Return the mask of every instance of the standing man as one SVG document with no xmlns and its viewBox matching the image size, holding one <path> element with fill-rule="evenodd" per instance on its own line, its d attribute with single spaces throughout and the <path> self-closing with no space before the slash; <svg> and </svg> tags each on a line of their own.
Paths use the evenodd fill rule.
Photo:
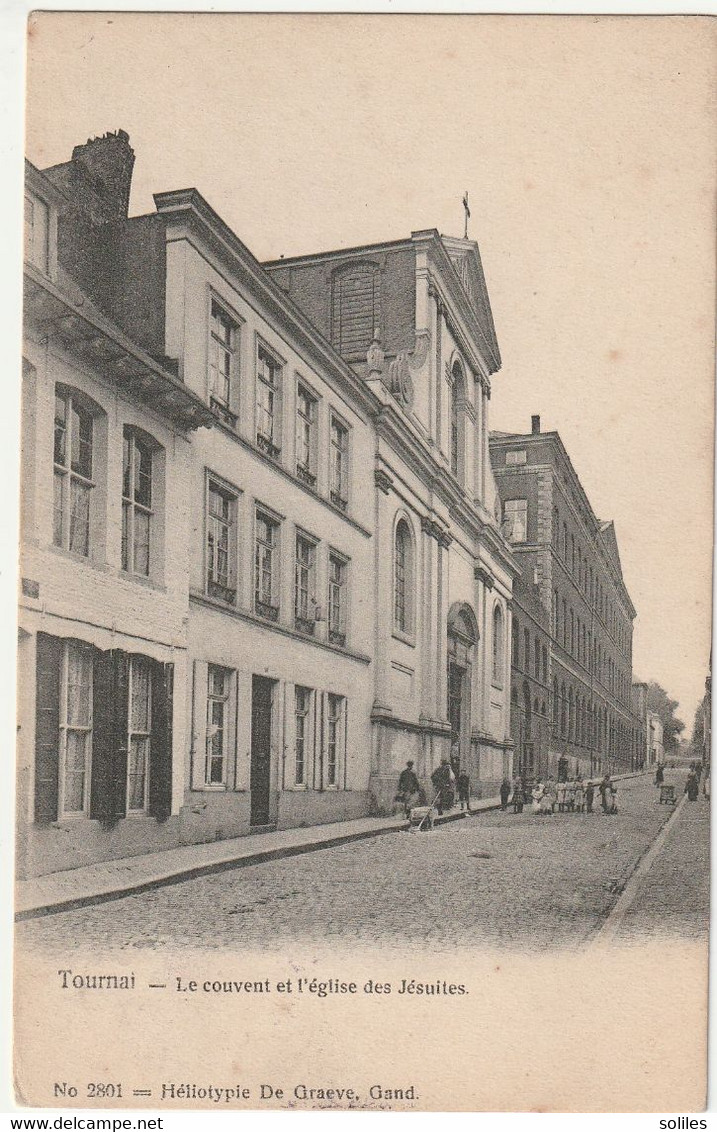
<svg viewBox="0 0 717 1132">
<path fill-rule="evenodd" d="M 397 799 L 401 801 L 404 805 L 407 819 L 409 818 L 411 808 L 420 798 L 421 790 L 419 781 L 414 771 L 414 764 L 412 760 L 409 760 L 399 777 Z"/>
</svg>

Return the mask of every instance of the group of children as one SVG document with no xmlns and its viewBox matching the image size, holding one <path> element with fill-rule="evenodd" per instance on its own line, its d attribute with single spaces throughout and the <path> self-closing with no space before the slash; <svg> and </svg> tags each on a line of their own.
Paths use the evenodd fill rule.
<svg viewBox="0 0 717 1132">
<path fill-rule="evenodd" d="M 506 810 L 510 800 L 514 813 L 522 813 L 525 804 L 531 801 L 533 814 L 552 814 L 556 812 L 583 812 L 592 813 L 595 794 L 595 784 L 589 780 L 585 783 L 580 775 L 574 778 L 569 778 L 557 782 L 550 776 L 536 784 L 529 792 L 522 779 L 516 778 L 511 785 L 507 779 L 502 783 L 500 793 L 502 810 Z M 606 774 L 598 788 L 604 813 L 617 813 L 616 788 L 611 778 Z"/>
</svg>

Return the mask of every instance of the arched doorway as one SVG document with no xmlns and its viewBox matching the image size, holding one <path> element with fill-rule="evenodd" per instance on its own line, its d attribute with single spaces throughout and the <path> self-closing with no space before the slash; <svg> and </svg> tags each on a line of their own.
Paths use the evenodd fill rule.
<svg viewBox="0 0 717 1132">
<path fill-rule="evenodd" d="M 479 635 L 475 615 L 471 607 L 465 603 L 455 603 L 449 612 L 447 629 L 448 645 L 447 713 L 451 731 L 451 759 L 455 774 L 460 769 L 467 769 L 469 765 L 471 730 L 471 687 L 475 648 Z"/>
</svg>

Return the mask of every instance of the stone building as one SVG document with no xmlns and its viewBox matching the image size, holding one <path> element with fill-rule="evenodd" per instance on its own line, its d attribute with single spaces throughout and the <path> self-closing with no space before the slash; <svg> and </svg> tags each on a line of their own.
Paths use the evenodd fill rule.
<svg viewBox="0 0 717 1132">
<path fill-rule="evenodd" d="M 648 719 L 649 749 L 649 765 L 653 766 L 663 764 L 665 760 L 664 737 L 664 729 L 662 721 L 659 715 L 654 712 L 648 712 Z"/>
<path fill-rule="evenodd" d="M 635 719 L 635 765 L 637 769 L 650 764 L 650 738 L 648 696 L 648 685 L 644 682 L 634 681 L 632 687 L 632 706 Z"/>
<path fill-rule="evenodd" d="M 530 434 L 491 433 L 490 445 L 492 462 L 502 501 L 504 525 L 525 578 L 531 578 L 550 627 L 549 672 L 551 713 L 549 768 L 554 774 L 560 757 L 566 758 L 570 774 L 579 769 L 583 774 L 630 769 L 634 764 L 638 725 L 632 709 L 632 636 L 635 611 L 623 579 L 614 523 L 597 519 L 557 431 L 541 433 L 539 417 L 534 416 Z M 521 607 L 519 590 L 512 614 L 521 621 L 529 617 L 529 609 Z M 518 702 L 523 688 L 516 688 Z"/>
<path fill-rule="evenodd" d="M 472 240 L 448 239 L 429 229 L 397 241 L 274 261 L 265 265 L 269 273 L 332 343 L 374 396 L 374 559 L 371 580 L 376 617 L 373 681 L 371 791 L 381 809 L 389 808 L 399 771 L 410 758 L 429 792 L 431 769 L 445 756 L 468 772 L 475 793 L 493 791 L 512 767 L 509 709 L 510 679 L 510 602 L 516 561 L 501 532 L 499 503 L 488 447 L 488 413 L 492 377 L 500 367 L 500 356 L 478 247 Z"/>
<path fill-rule="evenodd" d="M 550 656 L 551 646 L 549 616 L 541 602 L 534 574 L 522 574 L 514 581 L 512 603 L 511 659 L 511 733 L 514 744 L 514 772 L 528 782 L 538 779 L 551 770 L 552 730 L 551 713 Z"/>
<path fill-rule="evenodd" d="M 154 212 L 132 217 L 128 211 L 134 154 L 121 130 L 75 147 L 71 160 L 41 172 L 28 164 L 23 405 L 23 512 L 20 635 L 19 845 L 22 871 L 32 873 L 256 830 L 333 821 L 391 808 L 399 770 L 411 756 L 426 784 L 440 757 L 453 755 L 471 775 L 474 793 L 491 792 L 512 766 L 510 727 L 510 601 L 517 560 L 501 531 L 500 507 L 488 451 L 488 400 L 500 359 L 477 245 L 424 231 L 393 243 L 262 266 L 195 189 L 156 194 Z"/>
</svg>

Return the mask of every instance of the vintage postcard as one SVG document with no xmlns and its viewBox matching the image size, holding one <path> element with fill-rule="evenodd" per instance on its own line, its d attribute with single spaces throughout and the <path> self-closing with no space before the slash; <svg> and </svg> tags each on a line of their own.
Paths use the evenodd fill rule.
<svg viewBox="0 0 717 1132">
<path fill-rule="evenodd" d="M 22 388 L 14 1059 L 17 1104 L 57 1108 L 695 1112 L 707 1105 L 715 190 L 715 24 L 707 18 L 39 12 L 28 19 L 23 339 Z"/>
</svg>

